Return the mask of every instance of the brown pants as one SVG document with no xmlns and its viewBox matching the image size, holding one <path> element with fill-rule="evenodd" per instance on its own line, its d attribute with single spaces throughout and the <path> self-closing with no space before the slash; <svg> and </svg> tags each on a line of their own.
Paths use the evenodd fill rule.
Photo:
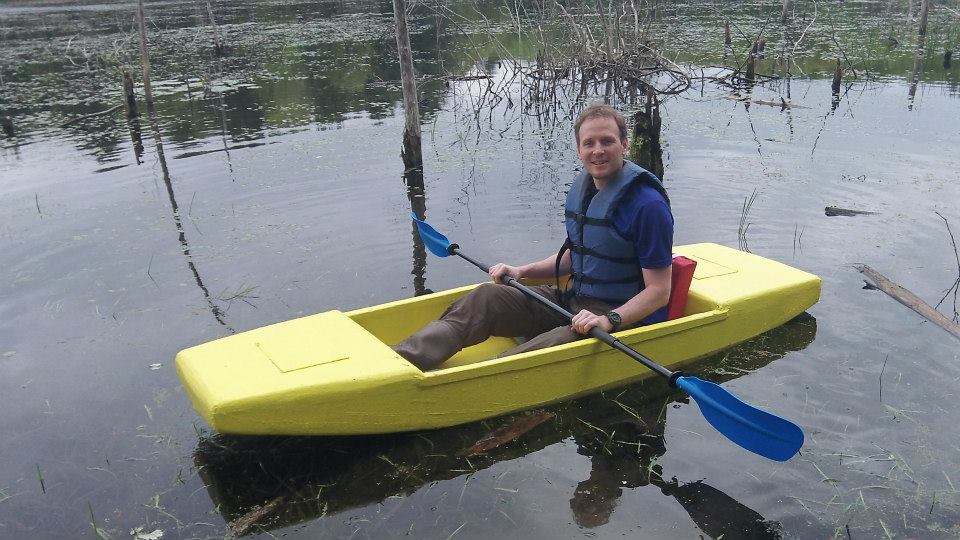
<svg viewBox="0 0 960 540">
<path fill-rule="evenodd" d="M 462 349 L 483 342 L 490 336 L 513 337 L 529 337 L 527 341 L 500 354 L 505 356 L 579 340 L 586 337 L 571 330 L 568 320 L 548 307 L 528 297 L 516 288 L 501 284 L 487 283 L 480 286 L 449 306 L 439 319 L 430 323 L 393 347 L 396 352 L 424 371 L 437 367 Z M 615 307 L 597 300 L 585 298 L 572 298 L 569 311 L 575 314 L 583 308 L 597 314 L 605 313 Z M 557 287 L 541 285 L 529 288 L 556 303 Z"/>
</svg>

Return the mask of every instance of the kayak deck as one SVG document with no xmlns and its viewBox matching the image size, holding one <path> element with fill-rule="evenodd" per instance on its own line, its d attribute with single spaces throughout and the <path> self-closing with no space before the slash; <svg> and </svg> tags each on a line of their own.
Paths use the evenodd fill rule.
<svg viewBox="0 0 960 540">
<path fill-rule="evenodd" d="M 218 432 L 244 434 L 352 434 L 392 432 L 444 427 L 568 399 L 654 375 L 650 370 L 593 338 L 502 358 L 494 357 L 517 344 L 512 338 L 494 338 L 463 350 L 434 371 L 422 372 L 389 348 L 435 318 L 452 302 L 477 286 L 472 285 L 348 312 L 332 311 L 267 326 L 186 349 L 177 355 L 177 371 L 198 412 Z M 674 251 L 698 262 L 683 318 L 617 333 L 617 338 L 671 370 L 785 323 L 814 304 L 819 299 L 820 281 L 818 277 L 765 258 L 714 244 L 678 246 Z"/>
</svg>

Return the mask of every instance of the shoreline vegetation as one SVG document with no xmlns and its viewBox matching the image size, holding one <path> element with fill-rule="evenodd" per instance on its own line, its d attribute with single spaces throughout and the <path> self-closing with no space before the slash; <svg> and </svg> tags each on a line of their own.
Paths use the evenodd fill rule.
<svg viewBox="0 0 960 540">
<path fill-rule="evenodd" d="M 416 83 L 463 81 L 487 82 L 478 103 L 493 106 L 511 98 L 509 88 L 516 83 L 523 86 L 524 107 L 547 117 L 584 99 L 588 92 L 638 108 L 657 107 L 665 97 L 683 94 L 707 83 L 728 91 L 726 98 L 784 108 L 798 107 L 790 93 L 790 79 L 820 74 L 832 78 L 833 110 L 854 85 L 870 84 L 885 55 L 902 58 L 911 65 L 907 78 L 911 100 L 925 74 L 941 67 L 932 60 L 943 57 L 943 71 L 951 71 L 952 35 L 944 27 L 944 18 L 952 16 L 947 7 L 935 11 L 934 46 L 928 47 L 928 0 L 909 5 L 905 19 L 902 5 L 890 1 L 883 16 L 893 24 L 905 20 L 910 23 L 880 39 L 870 49 L 851 54 L 852 43 L 837 27 L 850 24 L 828 5 L 799 6 L 785 0 L 777 19 L 770 10 L 747 25 L 737 7 L 706 6 L 716 27 L 696 45 L 708 55 L 722 59 L 720 64 L 698 62 L 677 47 L 688 40 L 660 27 L 671 14 L 671 7 L 660 2 L 628 2 L 564 7 L 558 3 L 513 6 L 505 21 L 499 11 L 496 21 L 480 2 L 458 10 L 436 3 L 418 3 L 405 9 L 419 23 L 426 21 L 468 39 L 464 45 L 476 62 L 453 71 L 416 62 Z M 149 25 L 150 14 L 138 8 L 136 20 L 146 19 L 129 27 L 118 18 L 119 34 L 106 50 L 84 31 L 56 38 L 48 50 L 53 61 L 85 65 L 85 71 L 118 74 L 136 72 L 136 99 L 131 84 L 121 78 L 120 92 L 100 81 L 102 97 L 86 99 L 106 104 L 99 109 L 58 116 L 57 125 L 64 129 L 117 111 L 113 96 L 123 96 L 128 118 L 137 115 L 137 98 L 152 106 L 150 53 L 158 57 L 166 81 L 169 77 L 170 29 Z M 173 78 L 186 81 L 186 94 L 191 94 L 190 80 L 199 80 L 196 90 L 206 97 L 249 50 L 243 34 L 257 30 L 244 28 L 242 33 L 208 2 L 197 8 L 193 65 L 209 64 L 204 72 Z M 11 107 L 0 113 L 7 136 L 35 130 L 31 120 L 17 119 L 24 111 Z M 507 73 L 493 78 L 482 58 L 496 58 L 496 66 Z M 912 55 L 900 54 L 912 33 L 915 49 Z M 767 87 L 766 98 L 752 97 L 755 85 Z M 0 74 L 15 68 L 21 60 L 0 68 Z M 164 96 L 170 91 L 168 82 L 159 89 Z M 5 40 L 16 40 L 16 31 Z M 135 47 L 139 40 L 139 60 Z"/>
</svg>

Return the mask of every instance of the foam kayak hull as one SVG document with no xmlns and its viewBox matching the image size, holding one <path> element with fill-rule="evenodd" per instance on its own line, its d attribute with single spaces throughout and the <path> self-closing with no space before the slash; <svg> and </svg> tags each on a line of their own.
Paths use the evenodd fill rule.
<svg viewBox="0 0 960 540">
<path fill-rule="evenodd" d="M 513 339 L 495 337 L 460 352 L 436 370 L 424 373 L 392 351 L 391 346 L 436 317 L 452 302 L 477 286 L 472 285 L 348 312 L 329 311 L 229 336 L 180 351 L 175 360 L 178 374 L 198 413 L 215 431 L 232 434 L 309 435 L 373 434 L 437 428 L 465 423 L 569 399 L 654 376 L 651 370 L 593 338 L 494 360 L 494 356 L 517 344 Z M 820 294 L 819 277 L 756 255 L 713 244 L 675 246 L 676 253 L 698 261 L 683 318 L 620 332 L 615 335 L 623 342 L 672 370 L 783 324 L 816 303 Z"/>
</svg>

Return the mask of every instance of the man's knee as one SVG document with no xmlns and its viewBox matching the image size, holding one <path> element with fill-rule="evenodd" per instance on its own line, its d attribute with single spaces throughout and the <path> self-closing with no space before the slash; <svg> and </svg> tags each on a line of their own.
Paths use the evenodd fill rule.
<svg viewBox="0 0 960 540">
<path fill-rule="evenodd" d="M 480 285 L 469 293 L 469 300 L 471 304 L 486 307 L 501 306 L 506 297 L 511 296 L 513 289 L 505 285 L 487 282 Z"/>
</svg>

